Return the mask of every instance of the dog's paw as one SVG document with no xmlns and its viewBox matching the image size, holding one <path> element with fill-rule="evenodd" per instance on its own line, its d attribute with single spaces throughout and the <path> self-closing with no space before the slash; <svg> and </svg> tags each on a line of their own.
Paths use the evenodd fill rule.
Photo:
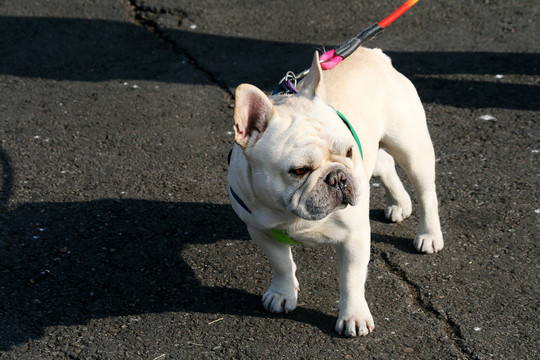
<svg viewBox="0 0 540 360">
<path fill-rule="evenodd" d="M 280 292 L 273 290 L 271 287 L 263 296 L 262 300 L 264 309 L 267 311 L 274 313 L 287 313 L 292 311 L 296 308 L 297 304 L 297 289 L 286 295 Z"/>
<path fill-rule="evenodd" d="M 336 323 L 336 331 L 339 335 L 343 335 L 348 337 L 363 336 L 367 335 L 374 330 L 374 322 L 371 314 L 369 310 L 366 305 L 366 309 L 362 311 L 347 315 L 347 314 L 344 315 L 340 314 Z"/>
<path fill-rule="evenodd" d="M 387 202 L 385 210 L 385 215 L 386 219 L 392 222 L 400 222 L 404 220 L 410 216 L 412 212 L 412 203 L 410 197 L 403 189 L 403 193 L 396 197 L 392 196 L 387 196 Z"/>
<path fill-rule="evenodd" d="M 414 246 L 418 251 L 430 254 L 435 253 L 443 249 L 444 245 L 442 234 L 422 233 L 424 234 L 419 234 L 415 237 L 414 242 Z"/>
<path fill-rule="evenodd" d="M 385 218 L 392 222 L 400 222 L 404 220 L 410 216 L 412 211 L 412 206 L 409 199 L 409 204 L 406 203 L 403 205 L 387 204 L 385 211 Z"/>
</svg>

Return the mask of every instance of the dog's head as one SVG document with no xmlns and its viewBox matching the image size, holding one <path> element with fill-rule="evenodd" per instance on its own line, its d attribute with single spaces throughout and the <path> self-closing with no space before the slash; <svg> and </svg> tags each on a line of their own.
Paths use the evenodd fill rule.
<svg viewBox="0 0 540 360">
<path fill-rule="evenodd" d="M 266 207 L 287 211 L 305 220 L 321 220 L 335 211 L 357 203 L 359 187 L 356 171 L 361 162 L 359 151 L 352 135 L 335 110 L 326 103 L 326 94 L 322 71 L 316 53 L 309 73 L 299 86 L 299 93 L 295 95 L 280 95 L 269 98 L 260 90 L 252 85 L 242 84 L 236 89 L 236 101 L 234 114 L 235 124 L 235 142 L 242 148 L 250 166 L 250 179 L 244 179 L 250 182 L 259 201 Z"/>
</svg>

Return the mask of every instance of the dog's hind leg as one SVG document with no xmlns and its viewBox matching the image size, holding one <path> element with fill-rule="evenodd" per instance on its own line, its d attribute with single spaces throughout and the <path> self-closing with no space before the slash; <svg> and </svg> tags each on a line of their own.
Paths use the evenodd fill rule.
<svg viewBox="0 0 540 360">
<path fill-rule="evenodd" d="M 401 222 L 411 215 L 412 207 L 411 200 L 400 179 L 396 171 L 394 159 L 386 151 L 379 149 L 373 176 L 378 177 L 384 186 L 386 193 L 386 197 L 385 218 L 393 222 Z"/>
<path fill-rule="evenodd" d="M 406 172 L 414 188 L 419 205 L 419 216 L 420 222 L 418 232 L 414 240 L 414 245 L 417 250 L 427 253 L 433 253 L 442 249 L 444 245 L 438 212 L 438 205 L 435 182 L 435 156 L 431 140 L 426 125 L 421 123 L 409 127 L 386 137 L 381 143 L 382 147 L 389 152 Z"/>
</svg>

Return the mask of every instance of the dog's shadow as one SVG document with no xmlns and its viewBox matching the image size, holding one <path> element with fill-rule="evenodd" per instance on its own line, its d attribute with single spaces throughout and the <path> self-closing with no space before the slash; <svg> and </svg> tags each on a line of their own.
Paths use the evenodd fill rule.
<svg viewBox="0 0 540 360">
<path fill-rule="evenodd" d="M 372 231 L 371 236 L 371 240 L 373 244 L 380 244 L 389 246 L 396 249 L 401 252 L 406 254 L 415 255 L 420 255 L 421 253 L 416 250 L 413 245 L 412 238 L 407 238 L 395 236 L 391 236 L 386 234 L 380 234 Z M 380 223 L 386 226 L 402 226 L 405 224 L 394 223 L 386 219 L 383 209 L 370 209 L 370 221 Z M 409 222 L 413 221 L 416 227 L 417 219 L 408 219 L 405 221 Z"/>
<path fill-rule="evenodd" d="M 330 336 L 336 336 L 333 330 L 335 316 L 301 306 L 289 314 L 269 314 L 263 310 L 260 295 L 226 285 L 202 286 L 190 264 L 183 257 L 182 253 L 186 246 L 206 247 L 206 251 L 219 251 L 219 247 L 208 246 L 220 241 L 227 243 L 248 241 L 248 235 L 243 224 L 236 216 L 229 205 L 109 199 L 96 201 L 65 203 L 27 203 L 9 211 L 4 208 L 0 213 L 0 246 L 3 256 L 0 271 L 0 286 L 2 290 L 0 306 L 0 350 L 42 336 L 47 326 L 84 324 L 92 319 L 118 316 L 179 311 L 261 317 L 285 317 L 291 320 L 311 324 Z M 389 241 L 405 252 L 414 252 L 410 244 L 374 234 L 374 241 Z"/>
<path fill-rule="evenodd" d="M 244 315 L 265 317 L 269 316 L 262 308 L 260 295 L 227 286 L 203 286 L 181 253 L 188 246 L 204 246 L 226 239 L 244 239 L 225 242 L 246 241 L 247 235 L 244 224 L 239 221 L 229 205 L 193 203 L 175 203 L 135 200 L 101 200 L 86 202 L 62 203 L 27 203 L 9 211 L 4 208 L 0 213 L 0 247 L 2 254 L 0 273 L 0 350 L 42 336 L 47 326 L 84 324 L 94 318 L 175 311 Z M 283 315 L 294 320 L 319 326 L 323 332 L 332 333 L 330 316 L 308 309 L 299 308 L 292 314 Z"/>
</svg>

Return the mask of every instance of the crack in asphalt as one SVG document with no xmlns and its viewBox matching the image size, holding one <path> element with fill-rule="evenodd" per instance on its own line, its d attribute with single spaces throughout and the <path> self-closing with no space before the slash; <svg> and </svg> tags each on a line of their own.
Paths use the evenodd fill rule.
<svg viewBox="0 0 540 360">
<path fill-rule="evenodd" d="M 424 296 L 419 286 L 407 276 L 407 273 L 396 264 L 390 260 L 388 254 L 382 251 L 375 251 L 375 254 L 379 256 L 383 263 L 386 270 L 397 277 L 410 295 L 415 304 L 426 313 L 429 314 L 437 319 L 441 325 L 442 329 L 452 341 L 457 350 L 460 352 L 460 355 L 469 359 L 479 359 L 476 355 L 465 346 L 465 337 L 462 332 L 460 326 L 446 314 L 443 313 L 435 307 L 433 305 L 427 296 Z"/>
<path fill-rule="evenodd" d="M 219 89 L 225 93 L 227 105 L 230 106 L 234 103 L 234 95 L 229 88 L 226 83 L 220 80 L 210 71 L 202 66 L 192 54 L 186 49 L 180 46 L 173 40 L 169 36 L 159 25 L 157 21 L 161 15 L 171 15 L 176 17 L 178 24 L 188 18 L 188 13 L 182 9 L 172 8 L 161 8 L 151 7 L 140 4 L 135 0 L 127 0 L 127 4 L 134 10 L 134 21 L 139 25 L 144 27 L 153 34 L 166 43 L 169 48 L 174 52 L 179 54 L 187 58 L 189 63 L 198 71 L 202 72 L 210 82 L 216 85 Z"/>
</svg>

